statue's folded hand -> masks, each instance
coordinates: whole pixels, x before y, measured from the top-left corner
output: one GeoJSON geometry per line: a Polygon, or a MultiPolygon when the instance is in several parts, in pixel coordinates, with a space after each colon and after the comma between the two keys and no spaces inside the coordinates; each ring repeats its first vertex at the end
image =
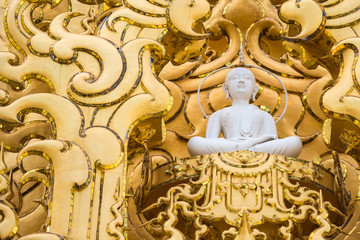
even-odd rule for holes
{"type": "Polygon", "coordinates": [[[251,139],[251,137],[241,136],[237,137],[229,138],[227,140],[239,142],[241,142],[251,139]]]}
{"type": "Polygon", "coordinates": [[[236,143],[236,151],[241,150],[247,150],[256,145],[270,140],[267,140],[271,138],[274,136],[267,135],[269,136],[252,137],[238,136],[240,137],[230,138],[226,140],[236,143]]]}
{"type": "Polygon", "coordinates": [[[270,141],[278,138],[277,137],[277,136],[269,134],[265,134],[258,137],[254,137],[242,136],[235,137],[227,139],[228,140],[232,141],[245,143],[246,142],[250,143],[250,145],[254,145],[268,141],[270,141]]]}
{"type": "Polygon", "coordinates": [[[259,140],[263,140],[260,142],[259,143],[267,141],[274,140],[278,138],[276,135],[269,134],[265,134],[261,136],[260,135],[259,140]]]}

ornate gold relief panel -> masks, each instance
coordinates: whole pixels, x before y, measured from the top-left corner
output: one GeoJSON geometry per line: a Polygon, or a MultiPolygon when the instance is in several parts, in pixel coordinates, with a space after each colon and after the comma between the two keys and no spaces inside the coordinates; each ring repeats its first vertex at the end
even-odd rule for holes
{"type": "MultiPolygon", "coordinates": [[[[336,176],[330,171],[322,166],[303,160],[246,151],[240,151],[235,153],[224,153],[195,157],[176,161],[167,182],[161,187],[160,182],[154,181],[153,193],[168,187],[167,193],[142,211],[144,217],[148,220],[145,225],[151,233],[159,238],[188,239],[201,239],[205,238],[216,239],[325,239],[329,238],[342,239],[344,231],[334,226],[341,222],[344,215],[339,209],[343,208],[339,205],[333,206],[336,189],[335,184],[336,176]],[[188,182],[183,181],[190,178],[188,182]]],[[[155,170],[154,174],[161,172],[160,168],[155,170]]],[[[346,199],[354,205],[354,200],[346,199]]],[[[350,166],[349,172],[355,172],[350,166]]],[[[165,164],[163,168],[170,167],[165,164]]]]}
{"type": "MultiPolygon", "coordinates": [[[[194,135],[204,135],[206,122],[198,106],[196,92],[200,83],[208,73],[221,67],[239,63],[239,50],[243,48],[245,62],[269,70],[283,81],[289,93],[289,107],[284,117],[277,125],[279,136],[298,135],[303,143],[301,173],[304,178],[316,178],[314,171],[319,167],[324,178],[336,182],[335,197],[324,202],[319,191],[309,196],[318,208],[313,211],[316,230],[330,227],[332,231],[314,230],[306,234],[314,236],[320,232],[322,237],[335,236],[335,239],[357,239],[359,213],[357,207],[358,196],[359,126],[358,42],[360,5],[353,1],[277,0],[190,0],[54,1],[0,0],[0,57],[0,139],[3,144],[0,165],[0,239],[150,239],[168,235],[160,224],[149,230],[149,213],[142,212],[171,188],[164,183],[180,179],[185,182],[201,174],[189,171],[199,162],[193,162],[188,166],[186,143],[194,135]],[[332,208],[323,206],[329,200],[347,217],[346,221],[330,219],[323,215],[332,208]]],[[[276,80],[264,72],[253,70],[260,88],[254,104],[278,118],[285,107],[284,90],[276,80]]],[[[228,105],[220,86],[227,71],[220,71],[204,81],[198,97],[207,115],[228,105]]],[[[237,233],[263,240],[267,229],[256,231],[245,224],[257,218],[243,210],[238,217],[228,220],[235,228],[214,227],[223,231],[209,231],[213,239],[236,239],[237,233]]],[[[240,199],[259,194],[255,179],[245,174],[234,186],[240,199]]],[[[189,218],[187,233],[200,239],[212,225],[201,220],[198,214],[189,218]]],[[[296,217],[285,216],[288,225],[278,225],[283,239],[289,239],[291,223],[296,217]]],[[[215,193],[224,198],[226,186],[225,174],[218,182],[215,193]]],[[[190,186],[200,191],[208,182],[204,182],[190,186]]],[[[287,182],[281,186],[290,191],[298,190],[287,182]]],[[[173,195],[165,205],[178,204],[173,195]]],[[[196,206],[197,197],[184,203],[196,206]]],[[[279,170],[285,179],[288,172],[279,170]]],[[[266,203],[269,209],[276,203],[266,203]]],[[[168,209],[167,216],[175,212],[168,209]]],[[[236,209],[242,206],[231,203],[236,209]]]]}

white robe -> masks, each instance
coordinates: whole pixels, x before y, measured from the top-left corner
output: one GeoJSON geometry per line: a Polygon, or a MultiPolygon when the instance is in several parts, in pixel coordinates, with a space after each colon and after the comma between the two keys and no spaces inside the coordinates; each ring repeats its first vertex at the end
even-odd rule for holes
{"type": "Polygon", "coordinates": [[[191,138],[188,144],[188,148],[189,152],[192,156],[205,154],[225,152],[232,152],[240,150],[247,150],[285,156],[296,157],[301,153],[302,145],[300,139],[294,136],[281,139],[278,139],[275,123],[271,115],[261,110],[257,107],[251,104],[244,106],[233,106],[222,109],[212,114],[207,125],[206,138],[198,137],[191,138]],[[220,132],[222,132],[225,138],[219,138],[220,132]]]}

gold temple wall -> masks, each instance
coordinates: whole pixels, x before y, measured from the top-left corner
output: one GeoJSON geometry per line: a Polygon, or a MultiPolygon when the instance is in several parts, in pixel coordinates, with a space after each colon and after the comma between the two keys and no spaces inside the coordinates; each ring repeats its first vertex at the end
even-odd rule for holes
{"type": "Polygon", "coordinates": [[[2,143],[0,165],[0,239],[43,240],[47,239],[100,240],[125,239],[314,239],[354,240],[360,238],[360,167],[360,94],[359,75],[360,23],[360,0],[344,0],[80,0],[0,0],[0,139],[2,143]],[[277,120],[285,109],[285,91],[274,75],[281,80],[286,88],[289,100],[286,112],[276,125],[279,137],[298,136],[304,145],[298,159],[269,155],[256,155],[247,151],[231,154],[190,157],[186,145],[191,136],[205,136],[207,120],[199,108],[197,96],[207,116],[229,104],[221,87],[228,69],[219,71],[204,80],[198,95],[198,87],[206,75],[222,67],[240,64],[243,56],[245,63],[271,72],[252,68],[260,89],[254,103],[277,120]],[[254,198],[260,209],[248,206],[254,198]],[[237,201],[245,203],[240,207],[237,201]]]}

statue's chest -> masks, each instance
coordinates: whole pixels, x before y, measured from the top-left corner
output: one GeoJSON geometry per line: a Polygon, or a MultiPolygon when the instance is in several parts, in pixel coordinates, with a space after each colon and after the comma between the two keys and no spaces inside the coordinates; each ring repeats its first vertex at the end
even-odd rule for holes
{"type": "Polygon", "coordinates": [[[257,110],[251,109],[233,109],[224,109],[223,113],[221,114],[220,119],[223,131],[226,135],[230,135],[234,136],[234,134],[238,136],[251,137],[256,137],[259,129],[261,125],[261,116],[257,110]]]}

